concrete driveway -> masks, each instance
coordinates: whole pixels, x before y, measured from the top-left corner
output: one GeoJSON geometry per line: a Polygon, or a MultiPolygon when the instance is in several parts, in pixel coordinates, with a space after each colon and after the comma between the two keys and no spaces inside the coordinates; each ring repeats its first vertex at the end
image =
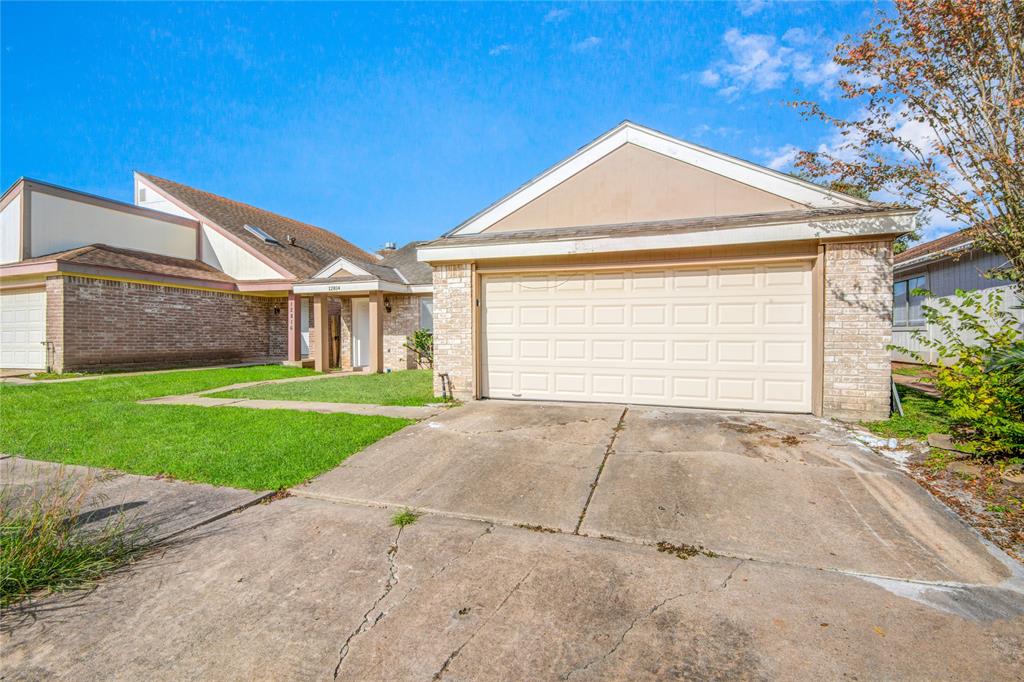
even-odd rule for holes
{"type": "Polygon", "coordinates": [[[5,614],[0,657],[5,679],[124,679],[160,674],[175,679],[497,680],[742,679],[1019,679],[1024,663],[1024,574],[1020,566],[989,548],[888,463],[851,442],[844,430],[814,418],[633,408],[484,402],[454,409],[379,442],[285,499],[254,507],[180,536],[172,546],[86,592],[53,598],[5,614]],[[404,530],[388,525],[394,506],[431,510],[404,530]]]}
{"type": "Polygon", "coordinates": [[[299,494],[359,505],[406,507],[451,516],[654,545],[660,542],[701,547],[721,555],[914,580],[997,584],[1008,577],[1007,569],[972,532],[901,472],[854,440],[845,428],[813,417],[606,405],[527,403],[488,401],[468,405],[407,429],[350,458],[343,465],[295,491],[299,494]]]}

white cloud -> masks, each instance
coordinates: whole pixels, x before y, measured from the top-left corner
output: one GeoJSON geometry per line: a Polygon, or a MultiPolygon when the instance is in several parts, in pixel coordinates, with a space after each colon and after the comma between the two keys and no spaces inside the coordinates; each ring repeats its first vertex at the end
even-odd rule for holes
{"type": "Polygon", "coordinates": [[[544,23],[558,22],[568,17],[570,13],[569,9],[559,8],[554,8],[547,12],[544,18],[544,23]]]}
{"type": "Polygon", "coordinates": [[[707,69],[700,73],[700,83],[709,87],[717,87],[721,81],[721,77],[719,73],[712,69],[707,69]]]}
{"type": "Polygon", "coordinates": [[[488,53],[491,56],[497,56],[510,51],[513,47],[509,44],[500,44],[490,49],[488,53]]]}
{"type": "Polygon", "coordinates": [[[739,0],[740,12],[743,16],[749,17],[761,12],[763,10],[770,4],[769,0],[739,0]]]}
{"type": "Polygon", "coordinates": [[[786,144],[781,147],[773,149],[769,148],[758,148],[754,150],[755,154],[764,160],[764,165],[774,170],[781,170],[792,165],[801,150],[796,146],[792,144],[786,144]]]}
{"type": "Polygon", "coordinates": [[[802,86],[815,88],[822,94],[826,94],[834,88],[842,68],[831,59],[832,44],[810,36],[802,29],[789,29],[780,40],[769,34],[745,33],[732,27],[723,34],[723,44],[729,54],[728,58],[715,61],[700,73],[700,81],[704,86],[716,88],[721,96],[731,99],[745,92],[758,93],[780,88],[792,81],[802,86]]]}
{"type": "Polygon", "coordinates": [[[582,40],[573,43],[571,47],[572,51],[577,52],[584,52],[595,48],[602,43],[601,39],[595,36],[590,36],[582,40]]]}

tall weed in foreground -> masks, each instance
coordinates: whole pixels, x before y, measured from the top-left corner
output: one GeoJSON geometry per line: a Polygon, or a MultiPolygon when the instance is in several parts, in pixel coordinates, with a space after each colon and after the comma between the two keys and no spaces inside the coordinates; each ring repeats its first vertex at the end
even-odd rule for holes
{"type": "Polygon", "coordinates": [[[0,490],[0,606],[6,607],[34,594],[60,591],[82,586],[110,571],[128,563],[144,549],[140,534],[126,529],[122,512],[97,527],[84,527],[81,522],[83,509],[91,484],[86,480],[72,481],[59,477],[44,481],[25,492],[8,486],[0,490]]]}

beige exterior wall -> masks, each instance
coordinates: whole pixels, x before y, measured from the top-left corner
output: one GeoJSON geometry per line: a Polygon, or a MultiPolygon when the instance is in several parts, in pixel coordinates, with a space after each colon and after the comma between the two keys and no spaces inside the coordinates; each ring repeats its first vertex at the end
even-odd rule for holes
{"type": "Polygon", "coordinates": [[[800,204],[632,144],[625,144],[488,228],[488,233],[552,227],[563,227],[744,214],[805,208],[800,204]]]}
{"type": "Polygon", "coordinates": [[[202,236],[201,257],[204,262],[239,280],[280,279],[281,274],[207,224],[202,224],[202,236]]]}
{"type": "Polygon", "coordinates": [[[892,288],[892,249],[889,240],[840,244],[826,244],[825,249],[823,384],[823,416],[849,420],[871,420],[888,418],[890,402],[890,352],[886,347],[891,341],[892,288]]]}
{"type": "Polygon", "coordinates": [[[16,262],[21,260],[21,211],[22,197],[20,194],[9,201],[7,205],[0,209],[0,264],[16,262]]]}
{"type": "Polygon", "coordinates": [[[39,256],[97,243],[186,259],[196,258],[196,233],[194,228],[112,208],[49,194],[39,190],[30,190],[31,218],[29,222],[31,232],[29,242],[32,257],[39,256]]]}
{"type": "Polygon", "coordinates": [[[469,263],[436,266],[433,273],[434,371],[434,391],[439,397],[442,393],[440,374],[445,373],[449,376],[455,397],[465,400],[475,398],[473,277],[473,265],[469,263]]]}

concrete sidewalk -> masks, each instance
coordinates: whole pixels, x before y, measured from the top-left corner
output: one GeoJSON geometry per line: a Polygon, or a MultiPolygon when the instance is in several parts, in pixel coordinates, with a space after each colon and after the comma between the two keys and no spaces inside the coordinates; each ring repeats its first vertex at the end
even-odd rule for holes
{"type": "Polygon", "coordinates": [[[159,542],[252,505],[270,496],[272,491],[260,492],[121,473],[117,471],[25,459],[18,457],[4,457],[0,462],[0,485],[16,500],[28,497],[45,486],[63,483],[84,485],[87,489],[86,500],[75,522],[85,526],[101,527],[123,512],[127,527],[140,531],[148,542],[159,542]]]}
{"type": "Polygon", "coordinates": [[[206,407],[233,407],[270,410],[275,409],[315,412],[325,414],[344,413],[362,415],[391,417],[418,420],[428,418],[447,408],[443,405],[427,406],[390,406],[371,404],[323,402],[290,400],[271,400],[236,398],[215,398],[197,394],[190,395],[169,396],[138,401],[140,404],[159,405],[188,405],[206,407]]]}

